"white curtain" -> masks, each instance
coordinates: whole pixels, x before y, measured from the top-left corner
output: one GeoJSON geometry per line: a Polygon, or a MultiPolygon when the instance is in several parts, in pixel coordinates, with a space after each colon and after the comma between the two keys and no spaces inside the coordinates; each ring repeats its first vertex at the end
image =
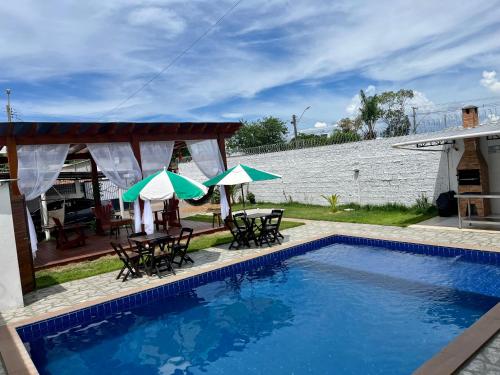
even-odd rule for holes
{"type": "MultiPolygon", "coordinates": [[[[144,178],[145,178],[158,171],[169,166],[173,151],[175,141],[168,141],[166,142],[140,142],[141,164],[144,178]]],[[[146,233],[150,234],[154,232],[154,226],[153,213],[151,207],[151,202],[145,199],[144,204],[143,216],[142,218],[145,230],[146,233]]]]}
{"type": "MultiPolygon", "coordinates": [[[[119,188],[126,190],[142,178],[141,170],[129,143],[91,144],[86,144],[92,157],[103,174],[115,185],[119,188]]],[[[134,203],[134,227],[136,232],[141,231],[141,215],[139,201],[138,198],[134,203]]]]}
{"type": "Polygon", "coordinates": [[[173,152],[174,146],[175,141],[169,141],[165,142],[140,142],[140,146],[141,160],[142,170],[144,178],[164,168],[168,168],[170,163],[173,152]]]}
{"type": "MultiPolygon", "coordinates": [[[[20,192],[25,195],[27,201],[32,200],[44,193],[54,184],[65,162],[69,149],[69,145],[52,145],[27,145],[17,146],[18,164],[18,184],[20,192]]],[[[37,238],[35,228],[29,211],[27,209],[27,216],[31,247],[33,256],[36,256],[37,246],[37,238]]]]}
{"type": "MultiPolygon", "coordinates": [[[[209,140],[197,141],[186,141],[190,153],[195,163],[202,172],[208,179],[212,178],[225,171],[224,165],[217,141],[214,139],[209,140]]],[[[221,215],[224,220],[229,214],[229,206],[224,187],[220,186],[220,197],[221,215]]]]}

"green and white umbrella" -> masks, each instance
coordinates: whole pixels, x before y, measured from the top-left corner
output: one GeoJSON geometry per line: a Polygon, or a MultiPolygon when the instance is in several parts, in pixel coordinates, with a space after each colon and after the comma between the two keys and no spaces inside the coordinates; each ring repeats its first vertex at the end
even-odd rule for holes
{"type": "Polygon", "coordinates": [[[123,195],[123,200],[127,202],[135,201],[139,197],[144,200],[166,200],[172,198],[174,194],[181,199],[194,199],[199,198],[206,194],[208,190],[205,186],[189,178],[171,172],[164,169],[140,181],[128,189],[123,195]]]}
{"type": "Polygon", "coordinates": [[[241,188],[243,200],[243,205],[244,203],[243,184],[256,181],[260,181],[276,179],[281,178],[282,176],[275,174],[256,169],[242,164],[241,164],[229,169],[221,174],[203,183],[205,186],[222,185],[241,185],[241,188]]]}

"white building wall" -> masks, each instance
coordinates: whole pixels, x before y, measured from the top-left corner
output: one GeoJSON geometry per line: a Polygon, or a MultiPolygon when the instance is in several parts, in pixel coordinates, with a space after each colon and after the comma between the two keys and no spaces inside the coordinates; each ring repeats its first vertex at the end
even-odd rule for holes
{"type": "MultiPolygon", "coordinates": [[[[380,204],[391,202],[412,205],[422,193],[434,201],[442,191],[449,191],[449,176],[452,181],[456,180],[455,168],[448,177],[448,158],[445,152],[414,151],[395,149],[390,145],[413,138],[409,136],[395,138],[374,140],[263,154],[232,157],[228,158],[228,167],[241,163],[282,175],[282,180],[261,182],[252,184],[249,189],[255,194],[258,201],[281,202],[291,197],[294,201],[317,204],[328,204],[320,195],[339,194],[341,203],[354,202],[364,204],[380,204]]],[[[180,172],[199,181],[207,180],[192,162],[180,164],[180,172]]]]}
{"type": "Polygon", "coordinates": [[[9,182],[0,180],[0,244],[0,256],[2,267],[2,272],[0,272],[0,311],[12,308],[23,306],[23,300],[15,239],[9,190],[9,182]]]}
{"type": "MultiPolygon", "coordinates": [[[[494,140],[486,141],[486,139],[482,139],[481,148],[483,155],[486,159],[488,166],[489,173],[490,193],[500,193],[500,140],[494,140]]],[[[492,214],[500,214],[500,199],[491,199],[491,204],[492,214]]]]}

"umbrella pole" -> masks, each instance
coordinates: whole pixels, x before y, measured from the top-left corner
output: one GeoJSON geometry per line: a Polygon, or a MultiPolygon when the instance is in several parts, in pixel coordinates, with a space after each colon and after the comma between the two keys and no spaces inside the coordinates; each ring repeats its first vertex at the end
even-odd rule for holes
{"type": "Polygon", "coordinates": [[[243,205],[243,209],[245,212],[245,200],[244,193],[243,184],[241,184],[242,201],[243,205]]]}

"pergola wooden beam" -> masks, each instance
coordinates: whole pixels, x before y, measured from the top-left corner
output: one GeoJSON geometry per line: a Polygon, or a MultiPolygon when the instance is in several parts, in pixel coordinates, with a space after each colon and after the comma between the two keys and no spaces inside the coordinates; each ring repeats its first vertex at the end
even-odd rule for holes
{"type": "Polygon", "coordinates": [[[226,138],[232,136],[242,124],[239,123],[0,123],[0,144],[5,144],[8,137],[13,137],[17,145],[36,144],[71,144],[127,142],[131,136],[142,141],[196,140],[207,139],[215,139],[220,135],[226,138]],[[19,129],[14,132],[15,127],[19,129]]]}
{"type": "MultiPolygon", "coordinates": [[[[18,136],[14,137],[17,145],[29,145],[52,144],[93,143],[106,143],[127,142],[130,140],[130,136],[119,134],[115,135],[111,141],[109,135],[100,135],[89,136],[89,135],[80,136],[76,139],[63,137],[42,135],[34,137],[18,136]]],[[[215,139],[220,135],[228,139],[233,133],[215,133],[211,137],[212,133],[198,134],[200,133],[182,134],[168,134],[156,133],[152,134],[141,135],[137,137],[140,141],[168,141],[177,140],[181,141],[188,140],[194,140],[215,139]]],[[[0,145],[6,141],[4,137],[0,137],[0,145]]]]}
{"type": "Polygon", "coordinates": [[[32,137],[36,135],[37,131],[37,125],[38,124],[34,123],[30,125],[30,129],[27,134],[27,136],[28,136],[32,137]]]}
{"type": "MultiPolygon", "coordinates": [[[[90,126],[85,130],[81,136],[86,137],[90,136],[92,137],[98,134],[99,130],[99,124],[93,124],[90,126]]],[[[90,142],[78,142],[81,143],[92,143],[90,142]]],[[[67,137],[62,137],[65,138],[67,137]]]]}
{"type": "Polygon", "coordinates": [[[60,125],[56,123],[53,127],[50,128],[47,134],[47,135],[52,136],[56,135],[60,133],[60,125]]]}

